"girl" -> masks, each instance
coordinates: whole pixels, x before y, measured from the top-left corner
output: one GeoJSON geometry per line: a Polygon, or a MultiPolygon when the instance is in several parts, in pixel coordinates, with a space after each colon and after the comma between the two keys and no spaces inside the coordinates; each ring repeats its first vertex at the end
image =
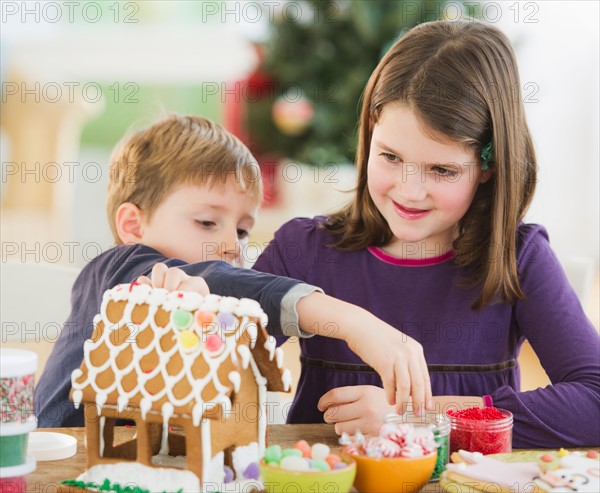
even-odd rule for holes
{"type": "MultiPolygon", "coordinates": [[[[358,175],[355,199],[343,209],[328,217],[293,220],[282,227],[254,266],[259,270],[292,277],[320,287],[328,294],[360,306],[422,344],[429,369],[435,406],[441,411],[445,406],[494,405],[514,413],[514,447],[597,446],[600,442],[600,382],[599,339],[549,245],[545,228],[521,222],[533,195],[536,181],[536,159],[521,100],[520,83],[514,55],[507,38],[496,28],[480,22],[441,22],[422,23],[396,42],[378,65],[367,84],[362,108],[357,155],[358,175]],[[543,389],[521,393],[517,356],[525,338],[530,341],[553,384],[543,389]]],[[[336,432],[375,431],[390,409],[376,374],[341,341],[316,337],[300,340],[302,372],[288,422],[335,422],[336,432]]]]}

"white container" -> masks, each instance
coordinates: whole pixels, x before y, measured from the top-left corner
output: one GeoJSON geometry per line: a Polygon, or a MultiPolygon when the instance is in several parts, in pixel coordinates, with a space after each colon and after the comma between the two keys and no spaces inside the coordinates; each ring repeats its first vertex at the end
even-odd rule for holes
{"type": "Polygon", "coordinates": [[[0,423],[7,423],[23,422],[34,419],[34,410],[33,395],[35,379],[38,363],[37,354],[30,351],[8,348],[0,348],[0,400],[2,408],[0,410],[0,423]]]}

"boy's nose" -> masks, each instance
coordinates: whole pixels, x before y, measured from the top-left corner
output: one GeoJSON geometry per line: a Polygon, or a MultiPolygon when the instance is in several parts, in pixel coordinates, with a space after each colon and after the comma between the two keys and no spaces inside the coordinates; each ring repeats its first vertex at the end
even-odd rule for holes
{"type": "Polygon", "coordinates": [[[231,264],[235,264],[239,263],[241,254],[241,247],[239,239],[237,233],[237,229],[232,233],[228,233],[224,239],[221,245],[221,255],[223,260],[231,264]]]}

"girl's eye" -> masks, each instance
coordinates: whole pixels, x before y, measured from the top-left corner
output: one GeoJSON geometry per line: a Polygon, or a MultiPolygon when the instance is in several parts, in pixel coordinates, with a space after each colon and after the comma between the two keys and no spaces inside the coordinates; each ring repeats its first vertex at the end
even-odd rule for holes
{"type": "Polygon", "coordinates": [[[216,223],[212,221],[208,221],[196,220],[196,224],[197,223],[204,228],[209,229],[210,229],[216,226],[216,223]]]}
{"type": "Polygon", "coordinates": [[[249,235],[249,231],[242,229],[237,229],[237,233],[239,240],[247,238],[249,235]]]}
{"type": "Polygon", "coordinates": [[[402,163],[401,159],[397,156],[393,154],[385,152],[381,152],[379,155],[383,157],[384,159],[390,163],[397,164],[402,163]]]}
{"type": "Polygon", "coordinates": [[[434,166],[432,169],[435,173],[441,176],[451,177],[455,177],[458,173],[454,170],[440,166],[434,166]]]}

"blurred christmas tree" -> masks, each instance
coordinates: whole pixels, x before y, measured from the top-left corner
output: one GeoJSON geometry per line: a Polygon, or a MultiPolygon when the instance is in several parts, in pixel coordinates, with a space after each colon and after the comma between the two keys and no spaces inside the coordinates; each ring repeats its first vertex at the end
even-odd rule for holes
{"type": "Polygon", "coordinates": [[[440,19],[468,19],[478,14],[463,2],[397,0],[393,1],[379,0],[312,0],[305,2],[292,2],[282,8],[272,26],[269,41],[262,47],[263,63],[251,81],[263,88],[263,97],[248,103],[245,113],[246,140],[255,154],[273,153],[302,162],[320,166],[353,162],[356,145],[356,127],[359,114],[361,94],[372,71],[392,43],[407,30],[420,23],[440,19]]]}

